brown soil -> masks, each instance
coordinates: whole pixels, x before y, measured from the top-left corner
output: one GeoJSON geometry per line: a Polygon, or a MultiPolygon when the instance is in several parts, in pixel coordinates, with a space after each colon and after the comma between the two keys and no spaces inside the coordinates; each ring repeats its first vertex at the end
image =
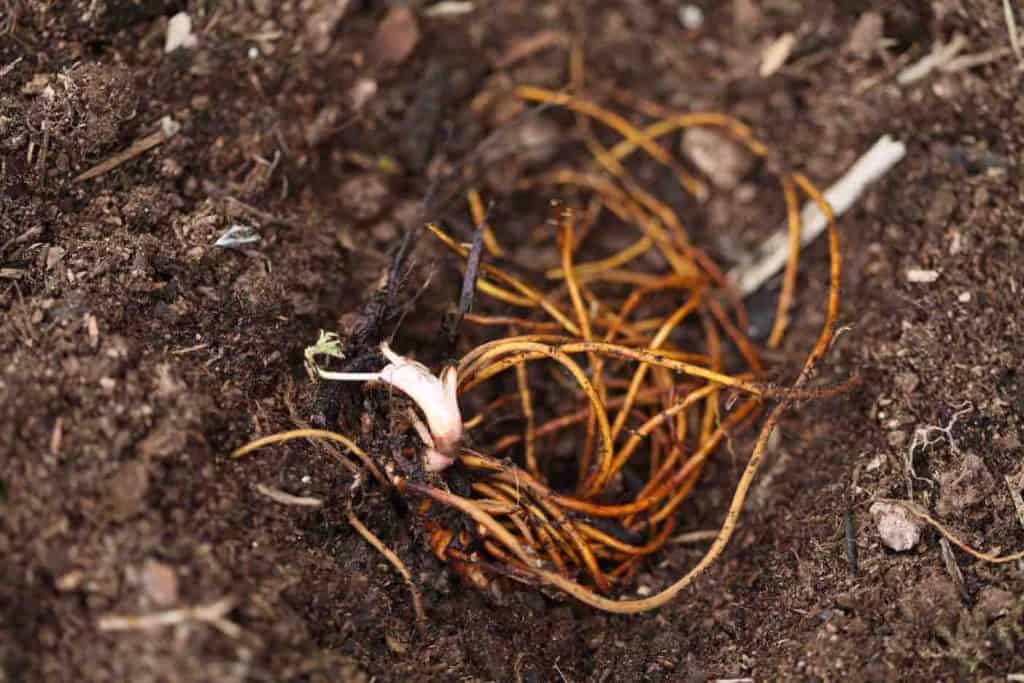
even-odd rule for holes
{"type": "MultiPolygon", "coordinates": [[[[406,586],[343,520],[351,476],[312,445],[295,443],[236,462],[224,457],[234,446],[313,415],[316,396],[302,369],[301,352],[321,328],[340,330],[378,284],[391,250],[435,177],[481,164],[471,154],[510,103],[475,114],[470,102],[505,83],[564,84],[566,55],[559,43],[501,69],[495,65],[507,50],[544,30],[573,31],[571,13],[558,2],[477,2],[475,12],[452,18],[418,17],[420,37],[407,58],[401,28],[375,43],[385,3],[355,1],[335,25],[329,16],[337,1],[0,0],[0,614],[0,681],[702,680],[746,676],[759,680],[999,680],[1024,671],[1024,570],[1019,563],[991,566],[953,550],[962,584],[944,562],[937,533],[928,530],[913,550],[899,554],[882,547],[868,508],[873,497],[906,497],[905,457],[917,428],[945,424],[966,405],[950,436],[914,453],[916,499],[982,549],[1024,547],[1005,477],[1023,474],[1024,390],[1021,301],[1024,228],[1022,73],[1012,55],[900,88],[893,74],[959,32],[973,55],[1009,45],[1001,4],[990,0],[873,2],[704,1],[704,28],[687,34],[679,25],[677,2],[586,2],[589,74],[680,110],[722,109],[749,121],[782,159],[827,185],[883,132],[908,142],[908,158],[843,218],[845,335],[827,361],[829,376],[863,375],[863,389],[838,399],[803,405],[789,417],[726,556],[674,603],[652,614],[618,618],[512,586],[487,595],[464,585],[422,547],[403,508],[371,488],[356,505],[361,517],[407,562],[423,591],[430,624],[424,637],[414,632],[406,586]],[[234,597],[238,638],[198,623],[147,631],[99,632],[98,618],[208,603],[234,597]],[[182,125],[176,136],[91,181],[75,176],[157,130],[166,115],[182,125]],[[768,79],[756,75],[762,50],[786,30],[799,36],[789,63],[768,79]],[[192,15],[199,45],[172,55],[163,53],[168,18],[181,9],[192,15]],[[258,228],[262,241],[232,252],[211,245],[234,222],[258,228]],[[256,483],[327,501],[322,509],[282,506],[257,493],[256,483]],[[892,42],[882,56],[863,17],[874,5],[892,42]],[[844,531],[848,515],[856,528],[857,570],[849,564],[844,531]],[[361,78],[378,85],[358,113],[352,105],[361,78]],[[932,283],[907,282],[912,267],[939,271],[932,283]]],[[[508,240],[544,218],[543,206],[501,192],[527,169],[548,166],[572,121],[557,112],[542,112],[527,136],[542,147],[486,167],[481,185],[498,202],[493,223],[508,240]]],[[[451,260],[424,240],[416,262],[435,267],[434,283],[403,320],[397,347],[439,361],[431,339],[460,282],[451,260]]],[[[754,247],[779,220],[758,223],[755,209],[716,199],[695,227],[697,238],[725,261],[754,247]]],[[[797,364],[820,323],[827,259],[821,243],[804,255],[795,325],[781,367],[797,364]]],[[[742,463],[724,453],[685,512],[685,529],[711,528],[720,517],[742,463]]],[[[650,587],[663,586],[700,556],[701,546],[673,546],[649,563],[639,578],[650,587]]]]}

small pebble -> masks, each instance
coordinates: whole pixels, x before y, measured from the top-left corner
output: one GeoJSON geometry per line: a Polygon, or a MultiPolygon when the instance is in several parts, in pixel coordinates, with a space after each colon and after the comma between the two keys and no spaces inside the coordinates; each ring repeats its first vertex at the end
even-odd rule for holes
{"type": "Polygon", "coordinates": [[[357,112],[361,110],[364,106],[378,91],[378,84],[376,80],[369,78],[359,78],[349,91],[349,96],[353,111],[357,112]]]}
{"type": "Polygon", "coordinates": [[[165,44],[165,53],[170,53],[180,48],[189,49],[196,47],[198,40],[195,34],[192,33],[192,20],[188,13],[184,12],[180,12],[171,17],[168,23],[165,44]]]}
{"type": "Polygon", "coordinates": [[[879,501],[873,504],[870,509],[870,513],[875,520],[878,532],[883,544],[890,549],[900,552],[912,549],[920,541],[921,533],[921,525],[901,506],[891,503],[879,501]]]}
{"type": "Polygon", "coordinates": [[[167,606],[176,602],[178,598],[178,582],[176,573],[169,565],[153,560],[148,560],[143,567],[141,575],[141,581],[143,589],[156,605],[167,606]]]}
{"type": "Polygon", "coordinates": [[[967,303],[971,301],[972,295],[970,291],[965,291],[958,296],[958,301],[962,303],[967,303]]]}
{"type": "Polygon", "coordinates": [[[684,4],[679,8],[678,15],[680,22],[684,28],[691,31],[700,29],[704,23],[704,14],[701,8],[692,4],[684,4]]]}

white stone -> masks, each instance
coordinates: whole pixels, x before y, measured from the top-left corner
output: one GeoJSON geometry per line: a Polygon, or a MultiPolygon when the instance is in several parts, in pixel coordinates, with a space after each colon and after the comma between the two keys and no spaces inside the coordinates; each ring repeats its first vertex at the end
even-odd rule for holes
{"type": "Polygon", "coordinates": [[[195,47],[198,43],[198,39],[192,32],[192,23],[191,18],[187,12],[179,12],[170,19],[168,23],[165,44],[165,53],[170,53],[180,48],[191,49],[195,47]]]}
{"type": "Polygon", "coordinates": [[[875,521],[878,532],[883,544],[890,549],[900,552],[910,550],[920,541],[921,533],[921,524],[907,512],[902,506],[892,503],[878,501],[871,506],[870,512],[875,521]]]}
{"type": "Polygon", "coordinates": [[[704,21],[704,14],[701,8],[692,4],[685,4],[679,8],[678,15],[681,23],[686,30],[696,30],[702,28],[704,21]]]}

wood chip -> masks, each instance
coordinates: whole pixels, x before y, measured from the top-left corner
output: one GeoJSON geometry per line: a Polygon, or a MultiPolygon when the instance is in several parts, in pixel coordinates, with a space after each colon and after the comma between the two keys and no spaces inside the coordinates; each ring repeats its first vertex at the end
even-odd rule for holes
{"type": "Polygon", "coordinates": [[[98,345],[99,339],[99,328],[98,321],[95,315],[91,314],[88,314],[85,319],[86,329],[90,346],[95,349],[98,345]]]}
{"type": "Polygon", "coordinates": [[[778,71],[790,56],[797,41],[796,35],[790,32],[782,35],[773,42],[763,53],[761,63],[759,70],[759,75],[763,78],[769,77],[778,71]]]}
{"type": "Polygon", "coordinates": [[[464,0],[443,0],[423,9],[424,16],[431,18],[448,18],[460,16],[473,12],[475,8],[474,2],[464,0]]]}

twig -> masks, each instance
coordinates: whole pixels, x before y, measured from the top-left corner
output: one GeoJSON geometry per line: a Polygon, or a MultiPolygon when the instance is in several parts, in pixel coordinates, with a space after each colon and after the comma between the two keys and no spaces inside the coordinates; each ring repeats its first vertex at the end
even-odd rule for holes
{"type": "Polygon", "coordinates": [[[160,129],[136,141],[125,150],[116,154],[79,175],[74,179],[75,183],[98,177],[134,158],[165,142],[175,135],[180,129],[180,125],[169,116],[164,116],[160,122],[160,129]]]}
{"type": "Polygon", "coordinates": [[[347,511],[348,522],[360,535],[382,555],[386,558],[404,579],[410,591],[418,629],[422,635],[426,627],[426,617],[418,587],[414,583],[411,573],[399,557],[391,550],[356,517],[350,505],[347,511]]]}
{"type": "Polygon", "coordinates": [[[1003,0],[1004,15],[1006,23],[1012,50],[1019,62],[1024,66],[1024,51],[1022,48],[1014,13],[1010,0],[1003,0]]]}
{"type": "Polygon", "coordinates": [[[902,71],[897,76],[897,83],[905,86],[916,82],[928,76],[932,71],[942,68],[951,62],[968,44],[967,40],[962,34],[957,34],[947,43],[940,43],[934,46],[932,51],[927,55],[902,71]]]}
{"type": "Polygon", "coordinates": [[[233,598],[227,597],[209,604],[175,609],[138,616],[122,615],[109,615],[101,617],[96,624],[100,631],[148,630],[193,621],[210,624],[229,637],[238,638],[241,634],[241,627],[225,618],[236,604],[233,598]]]}
{"type": "MultiPolygon", "coordinates": [[[[836,217],[842,215],[864,192],[870,184],[881,177],[904,157],[907,147],[902,143],[886,135],[880,138],[839,180],[826,191],[824,195],[836,217]]],[[[742,296],[749,296],[783,268],[789,257],[789,231],[786,225],[765,241],[750,265],[735,267],[728,275],[742,296]]],[[[806,246],[824,232],[827,222],[825,217],[816,205],[808,203],[801,213],[801,245],[806,246]]]]}
{"type": "Polygon", "coordinates": [[[692,544],[701,542],[714,540],[718,533],[717,529],[713,530],[700,530],[683,533],[671,538],[671,543],[680,545],[687,544],[692,544]]]}
{"type": "Polygon", "coordinates": [[[951,73],[970,69],[990,63],[1012,54],[1011,48],[998,48],[970,55],[965,55],[952,60],[942,67],[942,71],[946,73],[951,73]]]}
{"type": "Polygon", "coordinates": [[[423,15],[430,18],[447,17],[454,17],[473,12],[475,8],[474,3],[467,1],[444,0],[421,10],[423,15]]]}
{"type": "Polygon", "coordinates": [[[310,507],[322,507],[324,503],[321,499],[310,497],[295,496],[275,488],[261,484],[256,484],[255,487],[259,493],[276,502],[286,505],[310,507]]]}
{"type": "Polygon", "coordinates": [[[14,60],[0,69],[0,78],[4,77],[18,65],[23,59],[23,57],[19,57],[14,60]]]}

